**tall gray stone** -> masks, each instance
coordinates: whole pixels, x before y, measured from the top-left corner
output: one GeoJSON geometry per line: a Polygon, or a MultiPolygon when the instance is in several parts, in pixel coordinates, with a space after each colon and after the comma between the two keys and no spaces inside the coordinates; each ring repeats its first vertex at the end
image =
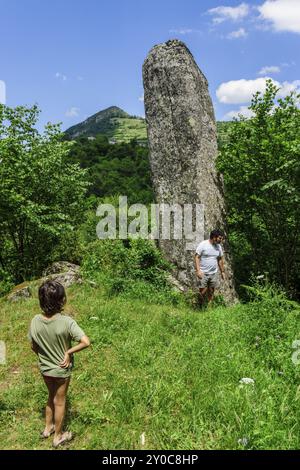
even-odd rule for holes
{"type": "MultiPolygon", "coordinates": [[[[216,171],[215,162],[217,151],[216,125],[212,103],[208,90],[208,82],[198,67],[191,53],[182,41],[170,40],[165,43],[154,46],[149,53],[143,65],[144,99],[150,155],[150,162],[154,189],[157,203],[178,204],[182,207],[186,204],[204,204],[204,238],[208,238],[210,231],[215,228],[222,228],[226,235],[226,214],[221,181],[216,171]]],[[[159,240],[160,247],[167,257],[175,266],[175,276],[184,287],[196,287],[197,283],[193,259],[195,246],[201,241],[201,233],[199,238],[194,240],[194,246],[187,249],[187,240],[159,240]]],[[[228,246],[225,242],[226,281],[221,283],[221,292],[228,302],[235,301],[236,295],[228,246]]]]}

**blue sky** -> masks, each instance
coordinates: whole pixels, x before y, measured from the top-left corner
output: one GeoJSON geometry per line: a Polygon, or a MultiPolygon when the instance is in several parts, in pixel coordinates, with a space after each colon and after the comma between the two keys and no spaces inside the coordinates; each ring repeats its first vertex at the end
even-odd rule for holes
{"type": "Polygon", "coordinates": [[[109,106],[116,105],[131,114],[144,115],[142,76],[142,65],[150,49],[156,44],[175,38],[183,40],[194,56],[198,65],[207,77],[217,120],[230,119],[239,110],[246,111],[251,94],[255,89],[263,89],[266,77],[272,77],[282,88],[282,96],[293,89],[300,89],[300,67],[298,58],[300,42],[300,0],[207,1],[193,0],[117,0],[111,1],[91,0],[0,0],[0,41],[1,46],[0,75],[0,100],[9,106],[38,104],[41,110],[40,130],[47,121],[61,122],[64,129],[109,106]]]}

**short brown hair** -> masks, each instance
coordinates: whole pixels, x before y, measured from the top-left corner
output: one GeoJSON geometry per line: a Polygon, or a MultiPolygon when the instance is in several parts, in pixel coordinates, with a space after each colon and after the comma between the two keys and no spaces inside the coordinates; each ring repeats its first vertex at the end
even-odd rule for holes
{"type": "Polygon", "coordinates": [[[40,306],[45,314],[51,316],[61,311],[66,301],[66,295],[65,290],[63,285],[57,281],[53,280],[47,280],[40,286],[38,291],[40,306]]]}
{"type": "Polygon", "coordinates": [[[212,238],[221,236],[224,237],[224,232],[222,230],[218,229],[215,229],[211,231],[210,234],[210,239],[212,239],[212,238]]]}

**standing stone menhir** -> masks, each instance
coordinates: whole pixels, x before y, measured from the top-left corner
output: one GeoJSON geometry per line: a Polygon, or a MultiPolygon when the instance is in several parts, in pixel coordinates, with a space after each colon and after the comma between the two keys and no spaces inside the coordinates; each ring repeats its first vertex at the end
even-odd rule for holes
{"type": "MultiPolygon", "coordinates": [[[[222,183],[216,172],[215,161],[217,154],[217,144],[216,125],[212,103],[208,90],[208,82],[198,67],[192,55],[184,43],[178,40],[171,40],[152,48],[143,65],[144,99],[150,155],[150,162],[154,189],[157,203],[180,204],[204,204],[204,235],[206,239],[213,228],[221,228],[226,232],[225,221],[226,215],[222,189],[222,183]]],[[[196,280],[193,257],[194,248],[201,239],[194,240],[193,249],[187,249],[187,240],[159,240],[160,247],[167,257],[176,267],[175,276],[184,287],[196,287],[196,280]]],[[[228,302],[232,302],[236,298],[230,257],[227,246],[225,249],[225,257],[227,277],[220,291],[228,302]]]]}

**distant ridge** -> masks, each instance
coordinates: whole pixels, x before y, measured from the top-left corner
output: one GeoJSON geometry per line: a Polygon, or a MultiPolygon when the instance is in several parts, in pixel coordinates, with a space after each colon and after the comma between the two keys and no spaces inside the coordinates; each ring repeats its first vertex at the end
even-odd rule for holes
{"type": "Polygon", "coordinates": [[[96,113],[85,120],[69,128],[65,132],[66,136],[71,139],[75,139],[79,137],[94,137],[98,134],[104,134],[113,142],[111,143],[128,141],[135,139],[146,142],[147,138],[145,121],[142,117],[132,116],[117,106],[112,106],[96,113]]]}
{"type": "MultiPolygon", "coordinates": [[[[133,139],[135,139],[139,142],[146,145],[147,141],[146,122],[144,118],[136,116],[132,116],[117,106],[112,106],[96,113],[85,120],[71,127],[64,131],[67,137],[71,139],[75,139],[81,137],[88,137],[92,138],[99,134],[103,134],[107,136],[111,143],[124,142],[128,142],[133,139]]],[[[232,123],[229,121],[219,121],[217,124],[219,148],[227,142],[228,136],[228,132],[232,123]]]]}

